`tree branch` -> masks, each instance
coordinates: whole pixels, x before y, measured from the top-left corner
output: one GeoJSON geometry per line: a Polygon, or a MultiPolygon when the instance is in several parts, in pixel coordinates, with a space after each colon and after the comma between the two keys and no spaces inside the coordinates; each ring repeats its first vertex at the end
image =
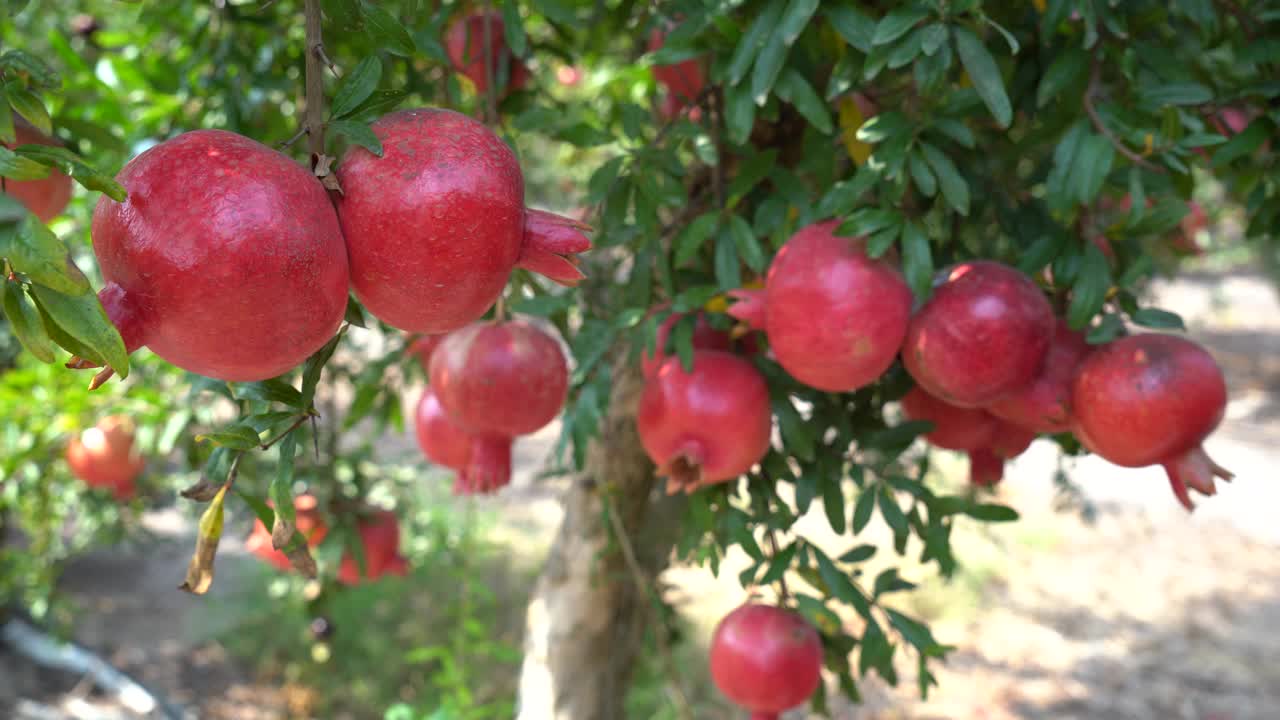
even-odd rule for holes
{"type": "Polygon", "coordinates": [[[1086,112],[1096,130],[1108,139],[1118,152],[1135,164],[1156,173],[1167,174],[1166,169],[1153,163],[1127,147],[1115,133],[1104,123],[1093,102],[1093,98],[1100,86],[1101,72],[1101,57],[1095,52],[1092,64],[1091,76],[1083,97],[1083,105],[1086,112]]]}
{"type": "Polygon", "coordinates": [[[324,67],[322,29],[322,10],[320,0],[304,0],[306,49],[305,56],[305,105],[304,124],[308,137],[308,147],[311,154],[311,165],[315,167],[324,151],[324,67]]]}

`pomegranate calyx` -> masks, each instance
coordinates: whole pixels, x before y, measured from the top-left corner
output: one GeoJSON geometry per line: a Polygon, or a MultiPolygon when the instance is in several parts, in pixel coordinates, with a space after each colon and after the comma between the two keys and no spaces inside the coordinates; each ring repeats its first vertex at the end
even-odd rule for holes
{"type": "Polygon", "coordinates": [[[702,468],[704,454],[700,443],[691,440],[686,443],[658,473],[667,477],[667,494],[672,495],[681,492],[691,493],[701,485],[703,477],[702,468]]]}
{"type": "Polygon", "coordinates": [[[970,470],[970,485],[977,487],[990,487],[996,485],[1003,479],[1004,459],[992,450],[988,448],[981,448],[969,452],[970,470]]]}
{"type": "Polygon", "coordinates": [[[729,315],[741,321],[754,330],[765,330],[766,319],[765,291],[760,289],[744,289],[731,290],[728,295],[737,301],[726,310],[729,315]]]}
{"type": "Polygon", "coordinates": [[[492,494],[510,483],[511,470],[512,438],[498,435],[481,435],[473,438],[468,466],[459,473],[455,487],[455,494],[492,494]]]}
{"type": "Polygon", "coordinates": [[[1167,474],[1173,491],[1178,500],[1190,513],[1195,507],[1190,495],[1189,489],[1206,496],[1216,495],[1215,477],[1228,482],[1233,479],[1234,474],[1214,462],[1200,445],[1183,454],[1163,464],[1167,474]]]}
{"type": "Polygon", "coordinates": [[[591,241],[584,233],[592,230],[590,226],[570,218],[539,210],[526,209],[524,235],[517,266],[543,275],[562,285],[570,287],[576,286],[585,276],[577,266],[576,254],[591,249],[591,241]]]}

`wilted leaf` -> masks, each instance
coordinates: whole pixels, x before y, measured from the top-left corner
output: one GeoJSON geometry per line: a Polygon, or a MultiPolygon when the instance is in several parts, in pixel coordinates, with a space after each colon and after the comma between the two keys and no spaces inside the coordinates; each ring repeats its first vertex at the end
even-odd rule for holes
{"type": "Polygon", "coordinates": [[[190,561],[184,582],[179,589],[195,594],[205,594],[211,586],[214,578],[214,566],[218,545],[223,531],[224,503],[227,486],[225,484],[215,495],[199,521],[196,548],[190,561]]]}

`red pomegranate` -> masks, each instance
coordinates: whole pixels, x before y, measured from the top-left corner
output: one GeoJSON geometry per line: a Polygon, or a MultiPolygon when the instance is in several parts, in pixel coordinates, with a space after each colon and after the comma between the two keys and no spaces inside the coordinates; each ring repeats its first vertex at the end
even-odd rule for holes
{"type": "Polygon", "coordinates": [[[445,412],[432,391],[428,388],[423,394],[417,407],[415,429],[419,446],[430,461],[457,471],[453,490],[458,495],[483,494],[495,492],[510,482],[512,438],[498,435],[473,436],[458,426],[445,412]]]}
{"type": "Polygon", "coordinates": [[[970,470],[970,483],[975,486],[992,486],[1003,480],[1004,462],[1020,455],[1027,450],[1036,437],[1036,433],[1008,422],[993,417],[993,429],[991,439],[986,446],[969,452],[970,470]]]}
{"type": "Polygon", "coordinates": [[[933,422],[934,428],[923,436],[931,444],[941,448],[959,451],[970,451],[988,447],[992,442],[999,420],[982,410],[955,406],[931,395],[919,387],[914,387],[900,402],[904,413],[909,419],[933,422]]]}
{"type": "MultiPolygon", "coordinates": [[[[667,65],[654,65],[652,70],[656,81],[666,87],[669,94],[686,104],[692,102],[700,95],[706,84],[706,74],[701,59],[694,58],[667,65]]],[[[661,28],[655,28],[650,32],[647,49],[651,52],[659,50],[664,46],[667,32],[661,28]]]]}
{"type": "Polygon", "coordinates": [[[787,609],[759,604],[745,604],[723,618],[714,632],[710,647],[710,669],[715,684],[728,699],[752,712],[752,720],[776,720],[781,713],[806,701],[820,686],[823,657],[823,645],[818,632],[798,614],[787,609]]]}
{"type": "Polygon", "coordinates": [[[66,451],[66,459],[72,473],[91,487],[109,489],[119,501],[125,501],[133,497],[136,491],[135,480],[144,468],[144,460],[133,450],[135,428],[132,420],[123,416],[108,416],[69,441],[66,451]]]}
{"type": "MultiPolygon", "coordinates": [[[[14,197],[43,222],[47,222],[62,213],[69,201],[72,191],[72,179],[57,169],[50,168],[48,175],[40,179],[20,181],[6,178],[4,182],[4,192],[14,197]]],[[[18,115],[14,115],[15,143],[5,145],[6,149],[28,144],[60,146],[60,142],[44,134],[18,115]]]]}
{"type": "Polygon", "coordinates": [[[503,95],[510,91],[517,91],[526,87],[529,77],[529,71],[521,60],[513,55],[505,40],[505,24],[499,12],[474,12],[457,19],[448,28],[445,39],[446,52],[453,67],[473,82],[478,93],[486,93],[489,86],[489,72],[493,73],[493,82],[499,82],[500,69],[505,66],[508,70],[507,84],[502,90],[503,95]],[[487,69],[485,53],[486,33],[488,33],[489,57],[487,69]]]}
{"type": "Polygon", "coordinates": [[[867,257],[863,240],[834,235],[840,221],[828,221],[801,228],[772,260],[763,291],[739,290],[732,293],[739,301],[729,308],[729,313],[765,331],[778,363],[799,381],[817,389],[835,392],[850,392],[873,382],[893,364],[905,334],[914,298],[901,275],[887,260],[867,257]]]}
{"type": "Polygon", "coordinates": [[[364,555],[364,573],[361,572],[359,564],[349,549],[343,556],[337,577],[340,582],[347,585],[357,585],[363,580],[376,580],[386,575],[404,576],[407,572],[407,562],[399,552],[400,537],[398,519],[393,511],[378,511],[357,520],[357,529],[364,555]]]}
{"type": "Polygon", "coordinates": [[[152,148],[131,160],[116,178],[130,193],[122,203],[103,196],[95,209],[92,226],[93,245],[106,283],[99,296],[130,351],[145,345],[172,364],[202,375],[230,381],[256,381],[278,376],[299,364],[331,338],[344,317],[348,288],[347,255],[335,213],[324,188],[311,173],[287,157],[248,138],[225,131],[204,130],[185,133],[152,148]]]}
{"type": "Polygon", "coordinates": [[[1232,474],[1212,461],[1200,445],[1217,426],[1224,415],[1227,397],[1224,375],[1210,354],[1198,345],[1182,337],[1158,334],[1139,334],[1117,340],[1095,350],[1077,369],[1072,388],[1075,434],[1088,449],[1114,464],[1129,467],[1163,464],[1177,499],[1189,510],[1193,509],[1188,487],[1205,495],[1216,494],[1215,477],[1231,480],[1232,474]]]}
{"type": "Polygon", "coordinates": [[[367,309],[383,321],[405,331],[441,334],[475,321],[497,300],[514,266],[524,267],[571,286],[583,277],[570,257],[591,247],[582,231],[586,226],[574,220],[524,207],[523,175],[511,149],[486,126],[466,116],[449,110],[417,109],[391,113],[371,125],[386,150],[382,159],[357,146],[348,151],[337,174],[344,193],[336,202],[350,261],[352,286],[367,309]]]}
{"type": "Polygon", "coordinates": [[[1037,376],[1031,382],[986,408],[993,415],[1037,433],[1057,433],[1069,431],[1071,423],[1071,382],[1076,368],[1092,349],[1086,341],[1083,333],[1071,330],[1064,319],[1056,322],[1055,332],[1043,365],[1037,376]]]}
{"type": "Polygon", "coordinates": [[[700,487],[737,478],[763,458],[770,445],[771,413],[768,391],[764,379],[751,363],[729,353],[711,350],[699,350],[694,353],[692,373],[685,372],[678,357],[668,357],[646,382],[640,400],[637,423],[642,446],[658,467],[658,473],[668,477],[668,492],[692,492],[700,487]]]}
{"type": "MultiPolygon", "coordinates": [[[[641,359],[642,374],[647,378],[651,376],[666,359],[665,349],[672,329],[679,320],[684,317],[684,313],[671,313],[657,328],[654,353],[650,354],[647,350],[642,352],[641,359]]],[[[730,351],[733,344],[729,334],[713,327],[707,322],[705,314],[699,311],[696,318],[692,337],[692,347],[696,349],[730,351]]]]}
{"type": "MultiPolygon", "coordinates": [[[[328,534],[328,529],[324,522],[315,497],[307,493],[294,497],[295,513],[295,527],[307,542],[308,547],[315,548],[319,546],[328,534]]],[[[285,552],[273,549],[271,532],[260,519],[256,519],[250,536],[246,541],[246,550],[282,571],[288,571],[293,568],[285,552]]]]}
{"type": "Polygon", "coordinates": [[[905,367],[915,380],[931,394],[954,405],[971,408],[990,405],[1034,380],[1044,361],[1054,330],[1054,315],[1046,298],[1029,278],[1011,267],[992,261],[976,261],[956,265],[946,271],[944,283],[935,288],[932,296],[910,321],[902,351],[905,367]]]}
{"type": "Polygon", "coordinates": [[[500,435],[508,438],[534,432],[553,420],[559,413],[565,400],[568,384],[567,364],[559,342],[544,331],[523,320],[477,323],[452,333],[441,343],[433,357],[430,369],[431,387],[451,419],[461,427],[475,435],[500,435]]]}

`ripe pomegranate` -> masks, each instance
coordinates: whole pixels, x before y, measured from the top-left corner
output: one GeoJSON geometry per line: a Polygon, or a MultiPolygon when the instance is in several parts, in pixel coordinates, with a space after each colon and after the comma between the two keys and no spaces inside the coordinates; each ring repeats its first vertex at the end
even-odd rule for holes
{"type": "MultiPolygon", "coordinates": [[[[671,313],[657,328],[654,351],[651,355],[646,349],[641,356],[642,373],[646,378],[650,377],[665,360],[667,356],[665,350],[672,328],[685,315],[682,313],[671,313]]],[[[696,349],[730,351],[733,343],[728,333],[715,328],[708,323],[704,313],[698,311],[692,337],[692,347],[696,349]]]]}
{"type": "MultiPolygon", "coordinates": [[[[6,178],[4,182],[4,192],[14,197],[43,222],[47,222],[62,213],[69,201],[72,191],[72,179],[56,168],[50,168],[48,175],[42,179],[20,181],[6,178]]],[[[15,142],[4,147],[11,148],[21,145],[30,144],[61,146],[60,142],[44,134],[18,115],[14,115],[15,142]]]]}
{"type": "Polygon", "coordinates": [[[778,363],[800,382],[832,393],[852,391],[873,382],[893,364],[905,334],[914,298],[898,270],[886,259],[869,259],[862,240],[835,236],[839,220],[813,224],[799,230],[774,257],[762,291],[741,290],[731,293],[740,301],[729,308],[729,313],[765,331],[778,363]]]}
{"type": "Polygon", "coordinates": [[[340,582],[347,585],[357,585],[363,580],[376,580],[385,575],[404,576],[407,572],[407,562],[399,552],[399,524],[395,513],[390,511],[378,511],[357,520],[357,530],[363,550],[365,572],[361,573],[359,564],[349,549],[343,556],[337,577],[340,582]]]}
{"type": "Polygon", "coordinates": [[[1004,462],[1020,455],[1027,450],[1036,437],[1036,433],[1009,422],[993,417],[993,429],[991,439],[986,446],[969,452],[970,472],[970,484],[976,486],[992,486],[1003,480],[1004,462]]]}
{"type": "Polygon", "coordinates": [[[418,443],[429,461],[457,471],[453,492],[461,495],[491,493],[508,484],[510,480],[512,438],[496,435],[473,436],[450,419],[431,390],[427,389],[423,394],[417,407],[415,428],[418,443]]]}
{"type": "Polygon", "coordinates": [[[118,500],[125,501],[133,497],[136,491],[135,481],[145,465],[144,460],[133,450],[135,426],[129,418],[122,416],[108,416],[69,441],[66,451],[66,459],[72,473],[91,487],[109,489],[118,500]]]}
{"type": "Polygon", "coordinates": [[[474,12],[457,19],[448,28],[445,39],[446,52],[453,67],[460,73],[472,81],[478,93],[486,93],[489,87],[489,71],[495,82],[499,82],[499,71],[505,65],[508,69],[508,81],[501,94],[524,89],[529,79],[529,71],[522,61],[513,55],[505,40],[505,24],[499,12],[474,12]],[[486,31],[488,35],[489,59],[485,58],[486,31]]]}
{"type": "Polygon", "coordinates": [[[714,632],[710,647],[710,669],[715,684],[732,702],[751,711],[753,720],[776,720],[779,714],[804,702],[816,691],[821,682],[823,647],[819,633],[798,614],[787,609],[759,604],[746,604],[732,611],[722,619],[714,632]]]}
{"type": "Polygon", "coordinates": [[[180,135],[151,148],[129,162],[116,178],[130,193],[122,204],[103,195],[95,209],[92,225],[93,245],[106,283],[99,296],[130,352],[144,345],[174,365],[199,374],[230,381],[256,381],[275,377],[298,365],[333,336],[345,314],[348,280],[346,252],[337,219],[325,189],[311,173],[284,155],[242,136],[220,130],[200,130],[180,135]]]}
{"type": "Polygon", "coordinates": [[[692,492],[702,486],[734,479],[746,472],[764,457],[770,445],[771,413],[768,392],[764,379],[752,364],[729,353],[711,350],[696,350],[694,355],[692,372],[686,374],[678,357],[668,357],[646,382],[640,400],[637,422],[641,442],[646,452],[658,467],[658,473],[668,477],[668,492],[692,492]]]}
{"type": "MultiPolygon", "coordinates": [[[[318,547],[327,536],[328,528],[324,523],[316,498],[308,493],[294,497],[295,513],[295,526],[310,548],[318,547]]],[[[250,536],[246,541],[246,550],[282,571],[290,571],[292,566],[285,552],[273,549],[271,531],[261,520],[257,518],[250,536]]]]}
{"type": "Polygon", "coordinates": [[[1031,382],[1040,370],[1054,332],[1053,309],[1036,285],[1026,276],[1011,267],[992,261],[976,261],[959,264],[945,271],[945,281],[936,287],[931,298],[911,317],[902,351],[905,368],[925,390],[946,402],[963,407],[979,407],[992,404],[1031,382]]]}
{"type": "Polygon", "coordinates": [[[1038,375],[1028,384],[986,408],[993,415],[1037,433],[1058,433],[1068,431],[1071,425],[1071,382],[1076,368],[1092,349],[1086,341],[1083,333],[1071,330],[1065,320],[1059,319],[1043,365],[1038,375]]]}
{"type": "MultiPolygon", "coordinates": [[[[653,75],[658,83],[665,86],[671,96],[675,97],[681,108],[695,100],[706,86],[706,74],[701,59],[694,58],[671,64],[653,66],[653,75]]],[[[662,28],[654,28],[650,33],[648,41],[648,49],[651,53],[664,47],[667,34],[662,28]]]]}
{"type": "Polygon", "coordinates": [[[1158,334],[1137,334],[1117,340],[1095,350],[1077,369],[1072,388],[1075,434],[1087,448],[1110,462],[1127,467],[1163,464],[1177,499],[1190,511],[1194,507],[1187,487],[1205,495],[1215,495],[1215,476],[1230,481],[1232,474],[1212,461],[1200,444],[1218,426],[1224,414],[1227,396],[1224,375],[1210,354],[1198,345],[1182,337],[1158,334]]]}
{"type": "Polygon", "coordinates": [[[935,427],[923,436],[930,443],[941,448],[959,451],[974,451],[989,446],[997,429],[997,419],[983,410],[955,406],[929,394],[920,387],[914,387],[900,401],[904,413],[909,419],[931,421],[935,427]]]}
{"type": "Polygon", "coordinates": [[[559,342],[544,331],[522,320],[477,323],[452,333],[441,343],[433,357],[430,369],[430,384],[440,403],[454,422],[474,435],[500,435],[508,438],[534,432],[553,420],[559,413],[565,400],[568,384],[567,364],[559,342]]]}
{"type": "Polygon", "coordinates": [[[386,323],[410,332],[443,333],[475,321],[495,302],[515,266],[527,268],[570,286],[583,277],[571,257],[591,247],[582,223],[553,214],[524,208],[523,176],[512,150],[486,126],[464,115],[447,110],[415,109],[391,113],[371,125],[386,150],[382,159],[357,146],[348,151],[336,175],[345,193],[336,202],[350,261],[352,286],[367,309],[386,323]]]}

